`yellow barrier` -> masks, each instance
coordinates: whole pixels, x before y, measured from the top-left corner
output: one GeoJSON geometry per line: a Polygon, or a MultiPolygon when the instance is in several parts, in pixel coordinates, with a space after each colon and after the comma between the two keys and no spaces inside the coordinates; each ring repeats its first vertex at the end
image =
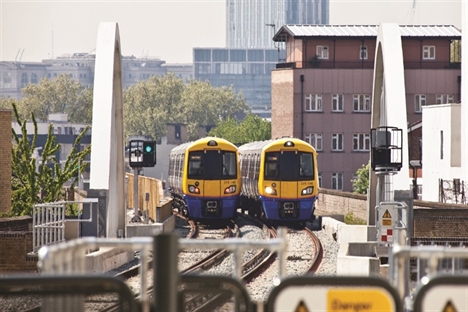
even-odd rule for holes
{"type": "MultiPolygon", "coordinates": [[[[143,176],[138,176],[138,205],[139,211],[146,211],[147,207],[149,211],[149,216],[151,219],[156,220],[156,207],[160,205],[160,202],[163,198],[163,193],[162,184],[161,180],[149,177],[143,176]],[[149,193],[149,198],[148,207],[145,200],[145,193],[149,193]]],[[[131,173],[126,173],[127,179],[127,207],[134,208],[133,200],[134,192],[134,175],[131,173]]]]}

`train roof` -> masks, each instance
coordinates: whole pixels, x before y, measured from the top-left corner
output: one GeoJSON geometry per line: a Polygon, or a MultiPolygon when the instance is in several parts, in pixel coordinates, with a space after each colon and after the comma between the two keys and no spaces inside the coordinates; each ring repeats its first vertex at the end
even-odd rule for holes
{"type": "Polygon", "coordinates": [[[258,141],[245,144],[239,147],[239,150],[241,153],[246,151],[257,150],[265,150],[275,145],[283,145],[288,141],[292,141],[295,145],[299,145],[301,147],[308,147],[312,149],[315,153],[315,150],[313,146],[312,146],[308,143],[300,139],[295,138],[291,138],[287,137],[289,138],[271,139],[273,140],[262,141],[258,141]]]}
{"type": "Polygon", "coordinates": [[[173,148],[170,152],[184,151],[198,146],[209,147],[221,146],[226,147],[228,146],[235,150],[239,149],[234,144],[225,139],[216,137],[206,137],[204,138],[198,139],[198,140],[185,143],[173,148]]]}

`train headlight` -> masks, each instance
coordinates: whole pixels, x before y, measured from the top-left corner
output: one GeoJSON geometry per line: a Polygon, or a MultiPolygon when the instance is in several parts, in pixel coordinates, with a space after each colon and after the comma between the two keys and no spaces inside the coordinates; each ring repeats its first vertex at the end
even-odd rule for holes
{"type": "Polygon", "coordinates": [[[310,186],[306,188],[301,191],[301,195],[308,195],[312,194],[314,189],[313,186],[310,186]]]}
{"type": "Polygon", "coordinates": [[[236,190],[236,186],[234,185],[232,185],[230,186],[226,188],[225,187],[224,194],[231,194],[235,192],[236,190]]]}
{"type": "Polygon", "coordinates": [[[276,189],[273,188],[269,186],[268,185],[265,189],[265,192],[270,195],[277,195],[277,193],[276,189]]]}
{"type": "Polygon", "coordinates": [[[188,189],[190,193],[199,194],[200,194],[200,189],[197,187],[193,185],[189,185],[188,189]]]}

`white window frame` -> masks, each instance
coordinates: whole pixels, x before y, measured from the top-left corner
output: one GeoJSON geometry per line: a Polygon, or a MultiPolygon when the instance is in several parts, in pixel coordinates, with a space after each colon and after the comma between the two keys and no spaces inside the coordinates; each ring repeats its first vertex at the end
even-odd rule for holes
{"type": "Polygon", "coordinates": [[[308,112],[322,112],[323,108],[322,101],[322,94],[306,94],[305,97],[305,111],[308,112]]]}
{"type": "Polygon", "coordinates": [[[353,97],[353,112],[370,112],[370,105],[371,99],[369,94],[354,94],[353,97]]]}
{"type": "Polygon", "coordinates": [[[332,151],[343,151],[343,134],[341,133],[335,133],[333,134],[332,135],[332,142],[331,147],[332,145],[332,151]]]}
{"type": "Polygon", "coordinates": [[[421,113],[422,111],[422,106],[425,106],[426,104],[427,98],[426,94],[415,94],[414,111],[416,113],[421,113]]]}
{"type": "Polygon", "coordinates": [[[323,149],[323,135],[320,133],[306,133],[305,136],[304,141],[305,141],[314,147],[316,151],[322,151],[323,149]]]}
{"type": "Polygon", "coordinates": [[[437,94],[436,97],[436,104],[441,104],[454,103],[454,96],[450,94],[437,94]]]}
{"type": "Polygon", "coordinates": [[[366,45],[362,45],[361,44],[359,53],[360,55],[360,60],[367,60],[368,58],[368,50],[366,45]]]}
{"type": "Polygon", "coordinates": [[[423,60],[434,60],[436,57],[436,47],[434,46],[424,45],[423,48],[423,60]]]}
{"type": "Polygon", "coordinates": [[[329,59],[329,47],[327,46],[319,46],[319,44],[316,48],[316,54],[319,60],[320,59],[329,59]]]}
{"type": "Polygon", "coordinates": [[[366,133],[357,133],[353,134],[353,151],[370,151],[370,134],[366,133]]]}
{"type": "Polygon", "coordinates": [[[343,112],[344,110],[344,95],[342,94],[333,94],[332,97],[332,111],[335,112],[343,112]]]}
{"type": "Polygon", "coordinates": [[[331,189],[339,190],[343,190],[343,173],[339,172],[340,173],[332,173],[331,185],[331,189]]]}

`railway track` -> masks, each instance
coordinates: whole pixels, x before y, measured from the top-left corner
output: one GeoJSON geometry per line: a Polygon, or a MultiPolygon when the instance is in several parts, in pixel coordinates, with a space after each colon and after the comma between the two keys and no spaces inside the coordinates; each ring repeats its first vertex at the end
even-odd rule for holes
{"type": "MultiPolygon", "coordinates": [[[[181,274],[194,274],[198,275],[205,274],[209,270],[224,261],[232,261],[229,267],[234,268],[230,275],[236,275],[234,261],[228,259],[232,252],[225,249],[216,249],[210,250],[196,251],[182,250],[181,253],[186,253],[188,258],[192,258],[192,264],[178,267],[181,274]]],[[[216,293],[192,292],[184,297],[184,303],[185,311],[211,311],[219,309],[228,311],[236,301],[229,292],[220,292],[218,288],[216,293]]],[[[249,256],[243,255],[242,259],[241,276],[243,283],[248,286],[252,281],[262,275],[277,259],[276,254],[266,249],[251,251],[249,256]]],[[[193,222],[187,221],[190,227],[185,238],[211,240],[233,238],[240,238],[240,229],[235,225],[231,225],[221,229],[207,226],[198,226],[193,222]]],[[[85,301],[86,311],[120,311],[122,307],[118,305],[116,297],[90,296],[85,301]]],[[[307,272],[313,272],[318,268],[321,257],[321,250],[320,243],[313,233],[305,227],[303,235],[309,235],[316,246],[312,249],[317,251],[315,256],[302,256],[292,255],[287,257],[287,262],[309,261],[314,258],[307,272]]],[[[152,295],[153,287],[149,284],[143,301],[139,294],[135,296],[135,301],[139,303],[144,302],[141,306],[141,311],[149,311],[150,307],[148,303],[152,295]]],[[[131,279],[142,272],[140,267],[136,266],[117,275],[123,279],[131,279]]],[[[277,238],[277,233],[275,228],[257,224],[263,227],[263,232],[268,233],[269,238],[277,238]]],[[[147,260],[146,267],[148,274],[147,280],[151,283],[153,279],[148,275],[152,275],[151,262],[147,260]]],[[[139,292],[134,284],[131,288],[134,293],[139,292]]],[[[292,235],[293,231],[289,230],[288,236],[292,235]]],[[[230,274],[227,270],[225,276],[230,274]]],[[[254,223],[259,221],[250,220],[254,223]]]]}

